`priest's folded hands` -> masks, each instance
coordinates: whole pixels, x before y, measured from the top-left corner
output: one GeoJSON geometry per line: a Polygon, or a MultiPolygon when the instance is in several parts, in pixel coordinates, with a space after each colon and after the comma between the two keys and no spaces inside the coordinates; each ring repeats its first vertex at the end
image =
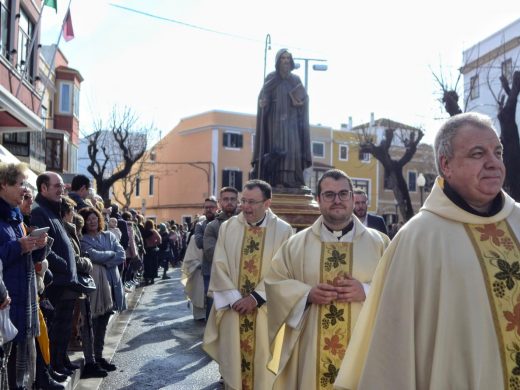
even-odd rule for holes
{"type": "Polygon", "coordinates": [[[366,297],[362,284],[357,280],[347,275],[347,276],[335,278],[333,285],[326,283],[321,283],[315,286],[310,290],[307,301],[311,303],[323,305],[324,304],[329,304],[333,301],[344,302],[363,302],[366,297]]]}
{"type": "Polygon", "coordinates": [[[242,298],[238,300],[232,305],[232,309],[236,311],[240,314],[251,314],[256,309],[257,305],[257,303],[255,299],[250,295],[247,296],[242,298]]]}

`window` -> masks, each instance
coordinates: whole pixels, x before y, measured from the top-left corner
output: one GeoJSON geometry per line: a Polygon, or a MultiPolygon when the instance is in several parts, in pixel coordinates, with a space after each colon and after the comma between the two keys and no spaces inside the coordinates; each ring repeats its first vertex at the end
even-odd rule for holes
{"type": "Polygon", "coordinates": [[[135,183],[135,196],[138,197],[140,196],[140,179],[141,178],[137,177],[135,183]]]}
{"type": "Polygon", "coordinates": [[[69,170],[69,139],[66,137],[64,137],[63,142],[63,150],[62,167],[62,171],[64,172],[68,172],[69,170]]]}
{"type": "Polygon", "coordinates": [[[62,138],[57,135],[55,137],[48,135],[46,141],[46,153],[45,160],[47,167],[47,169],[61,171],[63,166],[62,162],[63,158],[63,142],[62,138]]]}
{"type": "Polygon", "coordinates": [[[223,137],[223,146],[229,148],[242,148],[243,146],[243,135],[238,133],[224,132],[223,137]]]}
{"type": "Polygon", "coordinates": [[[228,186],[233,187],[238,190],[240,191],[242,188],[242,172],[238,170],[226,169],[224,169],[222,175],[222,185],[223,187],[228,186]]]}
{"type": "Polygon", "coordinates": [[[78,87],[76,86],[74,86],[74,94],[73,99],[74,97],[73,106],[74,116],[77,118],[79,118],[79,97],[80,91],[78,87]]]}
{"type": "Polygon", "coordinates": [[[339,145],[339,160],[342,161],[348,161],[348,145],[339,145]]]}
{"type": "Polygon", "coordinates": [[[513,72],[512,63],[512,59],[510,58],[502,62],[501,67],[501,75],[504,76],[505,76],[508,81],[508,82],[512,82],[512,76],[513,72]]]}
{"type": "Polygon", "coordinates": [[[150,196],[154,195],[154,175],[150,175],[149,180],[149,194],[150,196]]]}
{"type": "Polygon", "coordinates": [[[32,79],[33,73],[32,54],[34,51],[34,46],[29,53],[29,50],[31,46],[31,41],[33,36],[34,24],[30,20],[28,16],[24,10],[20,9],[18,44],[18,69],[26,79],[32,79]]]}
{"type": "Polygon", "coordinates": [[[189,228],[191,226],[192,220],[192,216],[190,215],[184,215],[183,214],[182,219],[183,224],[187,224],[189,228]]]}
{"type": "Polygon", "coordinates": [[[20,156],[29,156],[30,151],[29,138],[29,133],[26,132],[22,133],[3,133],[3,144],[12,154],[20,156]]]}
{"type": "Polygon", "coordinates": [[[8,58],[9,54],[9,46],[8,48],[9,40],[9,36],[10,14],[9,6],[10,0],[0,0],[0,53],[3,57],[8,58]]]}
{"type": "Polygon", "coordinates": [[[393,181],[391,177],[390,176],[389,172],[385,169],[384,174],[384,189],[387,190],[392,190],[393,188],[393,181]]]}
{"type": "Polygon", "coordinates": [[[322,142],[312,142],[312,151],[313,157],[322,158],[326,157],[325,156],[324,150],[325,148],[325,144],[322,142]]]}
{"type": "Polygon", "coordinates": [[[413,171],[408,171],[408,190],[411,192],[416,192],[417,190],[417,186],[416,182],[417,176],[417,172],[413,171]]]}
{"type": "Polygon", "coordinates": [[[480,76],[476,75],[470,78],[470,99],[475,99],[479,97],[479,77],[480,76]]]}
{"type": "Polygon", "coordinates": [[[368,199],[368,203],[370,203],[370,181],[367,179],[354,179],[353,177],[352,181],[353,185],[354,188],[358,188],[364,190],[367,195],[368,199]]]}
{"type": "Polygon", "coordinates": [[[72,99],[73,87],[71,83],[61,82],[59,89],[60,92],[59,97],[59,113],[72,114],[72,99]]]}
{"type": "Polygon", "coordinates": [[[70,172],[77,172],[78,170],[77,162],[78,158],[78,148],[75,146],[71,144],[70,147],[70,172]]]}
{"type": "Polygon", "coordinates": [[[370,153],[361,152],[361,150],[360,149],[358,157],[359,161],[367,163],[370,162],[370,153]]]}
{"type": "Polygon", "coordinates": [[[30,148],[29,152],[30,156],[43,163],[45,162],[45,134],[42,132],[31,132],[29,135],[30,141],[29,139],[30,148]]]}

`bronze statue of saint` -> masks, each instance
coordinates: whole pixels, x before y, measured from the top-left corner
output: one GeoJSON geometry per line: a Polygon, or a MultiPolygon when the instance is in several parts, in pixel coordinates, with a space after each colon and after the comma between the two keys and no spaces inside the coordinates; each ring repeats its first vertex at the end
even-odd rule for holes
{"type": "Polygon", "coordinates": [[[280,49],[276,56],[276,70],[267,76],[259,96],[256,129],[256,135],[252,163],[252,177],[262,179],[269,182],[273,187],[300,188],[305,186],[303,171],[312,164],[309,127],[308,102],[308,95],[299,77],[291,73],[295,66],[291,53],[286,49],[280,49]]]}

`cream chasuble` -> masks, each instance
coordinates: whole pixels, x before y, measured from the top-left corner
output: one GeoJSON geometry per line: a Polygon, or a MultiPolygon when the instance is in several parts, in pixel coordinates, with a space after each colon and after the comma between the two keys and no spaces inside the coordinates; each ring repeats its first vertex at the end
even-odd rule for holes
{"type": "MultiPolygon", "coordinates": [[[[292,227],[268,210],[262,227],[249,227],[242,214],[231,218],[221,225],[214,256],[209,290],[215,293],[221,293],[225,296],[227,292],[234,292],[240,296],[248,296],[253,290],[261,296],[265,296],[264,277],[271,265],[271,260],[275,252],[292,233],[292,227]]],[[[269,348],[267,336],[267,307],[263,305],[250,315],[240,315],[228,306],[218,310],[212,308],[204,334],[203,348],[218,364],[227,389],[271,389],[274,375],[265,368],[269,357],[269,348]]]]}
{"type": "Polygon", "coordinates": [[[194,320],[205,318],[205,312],[204,308],[205,304],[204,293],[204,284],[201,271],[202,257],[202,249],[197,248],[194,237],[192,237],[189,243],[183,260],[181,269],[182,275],[181,282],[185,287],[185,293],[191,303],[194,320]]]}
{"type": "Polygon", "coordinates": [[[387,249],[376,270],[369,295],[361,312],[335,384],[335,389],[391,389],[410,390],[421,389],[436,390],[455,389],[466,390],[518,389],[520,369],[517,364],[520,360],[519,312],[520,274],[518,237],[520,233],[520,209],[513,199],[503,192],[503,208],[493,217],[480,217],[462,210],[445,195],[442,189],[443,181],[439,177],[421,211],[400,230],[387,249]]]}
{"type": "Polygon", "coordinates": [[[353,216],[354,226],[349,242],[339,242],[333,236],[325,242],[322,237],[322,218],[320,217],[311,227],[294,235],[282,246],[275,256],[271,270],[265,279],[269,319],[269,339],[271,343],[272,359],[269,366],[272,371],[277,373],[273,389],[288,390],[311,389],[331,389],[336,376],[354,325],[362,305],[359,301],[351,304],[334,302],[330,305],[305,305],[305,301],[311,288],[321,282],[334,283],[334,278],[347,273],[364,284],[369,284],[377,264],[388,242],[388,238],[377,231],[364,226],[353,216]]]}

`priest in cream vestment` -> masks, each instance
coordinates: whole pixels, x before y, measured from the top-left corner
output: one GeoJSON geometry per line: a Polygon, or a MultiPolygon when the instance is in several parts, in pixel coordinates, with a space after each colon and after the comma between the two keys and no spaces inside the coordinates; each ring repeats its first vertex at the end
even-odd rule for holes
{"type": "Polygon", "coordinates": [[[399,231],[380,262],[373,281],[370,294],[361,313],[335,385],[336,389],[366,389],[491,390],[520,388],[520,208],[502,189],[505,174],[501,144],[488,117],[472,112],[451,117],[440,130],[435,141],[436,161],[440,175],[420,212],[399,231]]]}
{"type": "Polygon", "coordinates": [[[201,269],[203,252],[196,245],[195,237],[191,235],[184,257],[181,268],[182,275],[181,282],[185,287],[184,292],[192,306],[193,320],[205,320],[205,308],[204,285],[201,269]]]}
{"type": "Polygon", "coordinates": [[[215,298],[204,334],[203,349],[218,363],[226,389],[240,389],[244,390],[261,389],[271,389],[274,376],[267,368],[269,353],[269,346],[267,336],[267,319],[266,298],[263,279],[270,267],[273,256],[280,246],[292,233],[292,227],[270,211],[271,189],[269,184],[260,180],[250,180],[244,187],[241,202],[242,212],[237,216],[231,218],[221,226],[214,255],[209,288],[215,298]]]}
{"type": "Polygon", "coordinates": [[[353,214],[353,195],[352,181],[343,171],[330,170],[323,175],[318,184],[318,200],[322,214],[313,225],[290,238],[280,249],[275,256],[271,270],[265,279],[268,306],[269,338],[271,343],[273,358],[269,365],[270,369],[277,374],[273,388],[283,390],[318,389],[331,389],[338,371],[356,321],[377,264],[389,240],[384,234],[364,226],[353,214]]]}

